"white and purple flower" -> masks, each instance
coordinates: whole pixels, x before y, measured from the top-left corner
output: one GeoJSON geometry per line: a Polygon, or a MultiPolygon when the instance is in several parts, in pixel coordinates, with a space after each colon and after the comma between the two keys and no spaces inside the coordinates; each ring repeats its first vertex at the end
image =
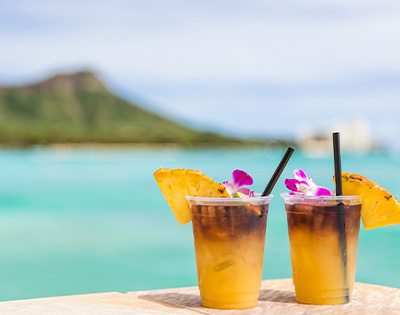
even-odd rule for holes
{"type": "Polygon", "coordinates": [[[251,176],[246,173],[245,171],[239,170],[234,170],[232,176],[232,182],[226,181],[223,182],[224,185],[227,191],[231,197],[238,196],[237,192],[238,193],[243,194],[249,197],[253,197],[254,195],[254,191],[250,190],[250,188],[244,186],[248,186],[253,184],[253,180],[251,176]]]}
{"type": "Polygon", "coordinates": [[[294,170],[295,179],[286,179],[285,182],[286,187],[292,191],[292,192],[288,194],[294,195],[317,196],[329,196],[333,194],[326,188],[316,185],[312,179],[306,175],[304,171],[300,170],[294,170]]]}

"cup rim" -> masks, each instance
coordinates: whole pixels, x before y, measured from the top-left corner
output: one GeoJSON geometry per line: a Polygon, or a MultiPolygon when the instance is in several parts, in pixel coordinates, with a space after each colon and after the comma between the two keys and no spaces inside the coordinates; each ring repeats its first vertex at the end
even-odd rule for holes
{"type": "Polygon", "coordinates": [[[233,205],[254,204],[252,205],[268,204],[273,197],[272,193],[271,195],[261,197],[261,194],[255,194],[255,197],[234,198],[230,197],[205,197],[187,196],[185,197],[188,202],[194,202],[195,204],[212,205],[233,205]]]}
{"type": "Polygon", "coordinates": [[[362,195],[348,195],[338,196],[334,195],[328,196],[318,196],[296,195],[291,195],[288,193],[281,193],[280,196],[284,199],[285,203],[286,201],[297,202],[305,203],[310,202],[316,202],[321,201],[319,202],[340,201],[347,201],[353,204],[355,203],[357,204],[361,204],[362,202],[362,195]]]}

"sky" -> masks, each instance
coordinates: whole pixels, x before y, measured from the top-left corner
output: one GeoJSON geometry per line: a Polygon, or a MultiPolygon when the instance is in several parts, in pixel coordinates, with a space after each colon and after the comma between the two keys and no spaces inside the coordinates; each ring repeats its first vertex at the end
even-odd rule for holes
{"type": "Polygon", "coordinates": [[[296,140],[302,131],[336,131],[338,123],[362,122],[376,141],[400,150],[400,123],[400,2],[396,0],[368,1],[329,0],[323,1],[312,0],[228,1],[164,0],[62,1],[58,0],[12,1],[0,0],[0,85],[14,85],[30,83],[56,73],[88,69],[96,72],[113,91],[123,97],[140,103],[144,107],[195,127],[219,131],[229,135],[248,137],[283,137],[296,140]]]}

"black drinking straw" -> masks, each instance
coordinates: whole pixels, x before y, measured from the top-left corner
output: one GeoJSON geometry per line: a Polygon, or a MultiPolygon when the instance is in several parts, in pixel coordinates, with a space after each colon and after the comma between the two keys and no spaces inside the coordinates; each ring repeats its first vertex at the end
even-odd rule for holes
{"type": "MultiPolygon", "coordinates": [[[[347,302],[349,302],[348,282],[347,271],[347,250],[345,229],[344,214],[344,206],[343,202],[339,202],[337,206],[338,212],[338,218],[339,240],[339,245],[343,254],[342,258],[343,272],[346,294],[347,298],[347,302]]],[[[339,132],[335,132],[333,135],[334,162],[335,166],[335,182],[336,196],[342,196],[342,184],[341,167],[340,144],[340,137],[339,132]]]]}
{"type": "Polygon", "coordinates": [[[266,196],[270,194],[280,176],[287,164],[290,158],[294,151],[294,149],[290,147],[289,146],[286,152],[270,180],[263,192],[261,196],[266,196]]]}
{"type": "Polygon", "coordinates": [[[340,136],[339,132],[335,132],[334,134],[333,132],[333,144],[334,154],[335,174],[335,180],[336,196],[342,196],[342,187],[341,166],[340,145],[340,136]]]}

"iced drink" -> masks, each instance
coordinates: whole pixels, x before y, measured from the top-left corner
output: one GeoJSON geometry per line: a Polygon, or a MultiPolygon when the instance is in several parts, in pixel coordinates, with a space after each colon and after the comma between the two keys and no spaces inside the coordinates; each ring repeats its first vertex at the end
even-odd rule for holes
{"type": "Polygon", "coordinates": [[[257,305],[262,276],[263,261],[266,226],[269,203],[272,196],[266,197],[238,198],[215,198],[187,197],[191,209],[198,278],[198,282],[203,306],[222,309],[240,309],[253,307],[257,305]]]}
{"type": "Polygon", "coordinates": [[[310,304],[341,304],[349,302],[355,280],[357,252],[360,222],[361,196],[305,196],[281,194],[284,199],[288,225],[293,281],[298,302],[310,304]]]}

